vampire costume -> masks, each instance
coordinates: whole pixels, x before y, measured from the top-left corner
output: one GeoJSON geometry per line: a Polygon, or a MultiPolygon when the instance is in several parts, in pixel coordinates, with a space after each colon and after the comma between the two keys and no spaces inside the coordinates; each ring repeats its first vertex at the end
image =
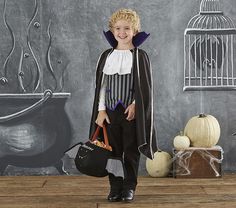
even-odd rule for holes
{"type": "Polygon", "coordinates": [[[113,174],[109,174],[109,179],[112,193],[119,193],[122,191],[135,191],[137,183],[138,169],[140,156],[140,152],[152,160],[154,157],[154,152],[157,151],[153,117],[153,86],[150,61],[145,51],[137,48],[149,35],[143,32],[137,34],[133,39],[133,44],[136,48],[129,50],[115,50],[117,43],[112,33],[109,30],[105,35],[109,42],[113,48],[109,49],[102,53],[98,61],[96,68],[96,85],[94,102],[90,128],[90,139],[96,128],[95,121],[98,115],[98,111],[106,109],[106,111],[111,123],[107,125],[107,129],[109,142],[113,149],[113,156],[116,157],[122,158],[124,166],[125,178],[117,177],[113,174]],[[135,119],[130,121],[126,120],[125,110],[131,103],[135,103],[135,119]]]}
{"type": "MultiPolygon", "coordinates": [[[[149,35],[144,32],[139,32],[133,39],[133,43],[135,48],[131,50],[133,57],[133,62],[132,68],[134,87],[135,111],[136,138],[138,150],[148,158],[153,159],[154,157],[154,153],[157,149],[156,144],[156,138],[154,126],[153,113],[153,85],[152,80],[151,67],[149,59],[145,51],[141,49],[137,48],[149,35]]],[[[98,113],[99,96],[104,75],[103,71],[106,61],[108,57],[114,50],[117,44],[116,40],[110,31],[104,33],[106,38],[113,48],[109,49],[102,53],[98,60],[96,68],[96,83],[95,94],[92,113],[89,138],[91,138],[96,129],[96,125],[95,121],[97,117],[98,113]]]]}

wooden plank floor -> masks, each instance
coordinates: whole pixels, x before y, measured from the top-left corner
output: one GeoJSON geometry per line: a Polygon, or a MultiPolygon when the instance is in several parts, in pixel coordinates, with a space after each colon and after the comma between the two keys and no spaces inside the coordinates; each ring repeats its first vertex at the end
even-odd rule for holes
{"type": "Polygon", "coordinates": [[[130,203],[111,203],[107,202],[106,197],[109,190],[108,182],[107,178],[96,178],[84,176],[20,176],[10,177],[4,176],[0,177],[0,207],[3,208],[85,208],[167,208],[222,208],[232,208],[236,207],[236,174],[229,174],[217,179],[185,179],[163,178],[139,177],[139,182],[136,193],[134,202],[130,203]]]}

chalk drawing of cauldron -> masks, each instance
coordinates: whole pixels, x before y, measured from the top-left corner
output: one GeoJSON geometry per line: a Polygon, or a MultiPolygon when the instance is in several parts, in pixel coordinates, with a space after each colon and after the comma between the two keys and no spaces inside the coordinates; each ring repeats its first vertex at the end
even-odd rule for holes
{"type": "Polygon", "coordinates": [[[63,163],[61,159],[64,155],[64,151],[69,147],[71,139],[71,127],[68,118],[64,109],[65,103],[71,93],[53,93],[49,90],[47,90],[43,93],[13,94],[0,94],[0,174],[3,174],[8,165],[14,165],[14,166],[31,168],[52,166],[56,167],[60,174],[64,174],[63,163]]]}

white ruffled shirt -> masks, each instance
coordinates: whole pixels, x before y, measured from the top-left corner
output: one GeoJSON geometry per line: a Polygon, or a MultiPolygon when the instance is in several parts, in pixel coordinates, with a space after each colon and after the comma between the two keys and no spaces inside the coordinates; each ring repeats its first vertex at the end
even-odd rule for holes
{"type": "Polygon", "coordinates": [[[114,50],[107,58],[106,62],[104,66],[103,73],[108,75],[112,75],[118,73],[119,75],[130,74],[131,72],[132,65],[133,61],[133,56],[131,51],[129,50],[120,50],[114,49],[114,50]]]}
{"type": "MultiPolygon", "coordinates": [[[[107,57],[103,70],[103,73],[107,75],[119,74],[120,75],[130,74],[131,72],[132,67],[133,63],[133,55],[131,51],[129,50],[122,50],[114,49],[112,53],[107,57]]],[[[100,93],[99,98],[99,100],[98,111],[105,110],[106,110],[105,102],[106,84],[106,78],[105,80],[103,75],[100,93]]],[[[132,102],[135,103],[135,100],[132,102]]]]}

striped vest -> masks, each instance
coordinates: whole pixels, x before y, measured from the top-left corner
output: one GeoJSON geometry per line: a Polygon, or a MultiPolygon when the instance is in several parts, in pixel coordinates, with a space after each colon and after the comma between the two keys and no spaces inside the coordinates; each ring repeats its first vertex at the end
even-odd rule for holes
{"type": "Polygon", "coordinates": [[[134,87],[133,74],[131,71],[131,74],[127,74],[121,75],[117,74],[111,75],[105,75],[107,80],[106,92],[105,99],[105,104],[108,109],[113,110],[120,104],[125,108],[133,102],[134,98],[134,87]]]}

